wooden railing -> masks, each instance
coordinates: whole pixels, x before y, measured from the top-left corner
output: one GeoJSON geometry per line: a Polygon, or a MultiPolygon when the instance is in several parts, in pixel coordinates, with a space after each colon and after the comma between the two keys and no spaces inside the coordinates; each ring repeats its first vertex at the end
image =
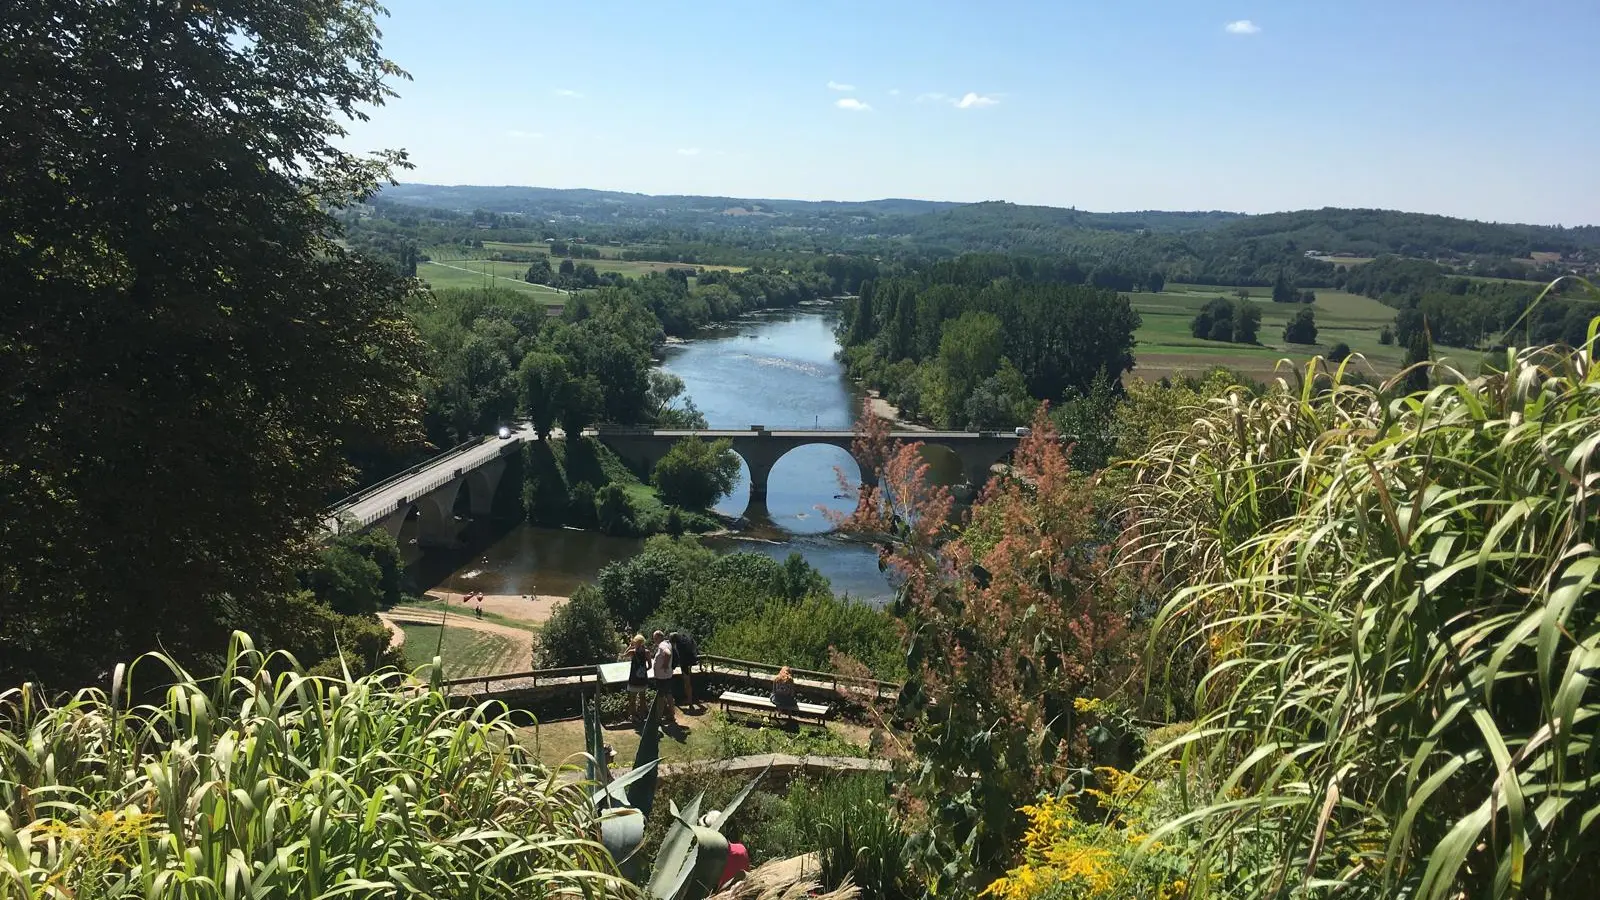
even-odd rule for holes
{"type": "MultiPolygon", "coordinates": [[[[801,686],[825,687],[839,694],[841,690],[868,693],[879,699],[892,699],[898,696],[902,686],[898,683],[863,677],[815,671],[789,667],[790,673],[801,686]]],[[[739,674],[747,678],[771,680],[783,666],[711,655],[701,657],[700,668],[709,673],[739,674]]]]}
{"type": "Polygon", "coordinates": [[[594,684],[599,680],[595,665],[538,669],[508,673],[500,673],[444,680],[442,684],[445,688],[482,685],[483,693],[490,693],[495,682],[531,682],[526,684],[516,684],[517,688],[533,688],[559,686],[570,686],[575,687],[594,684]]]}
{"type": "MultiPolygon", "coordinates": [[[[483,694],[504,690],[561,687],[578,687],[595,684],[598,680],[598,671],[595,665],[536,669],[449,679],[442,683],[447,688],[481,687],[483,694]]],[[[801,669],[790,667],[790,673],[802,688],[825,689],[838,694],[854,693],[867,694],[878,700],[891,700],[898,696],[902,686],[898,683],[869,678],[801,669]]],[[[711,655],[700,657],[698,672],[708,675],[735,675],[754,680],[771,681],[783,666],[711,655]]]]}

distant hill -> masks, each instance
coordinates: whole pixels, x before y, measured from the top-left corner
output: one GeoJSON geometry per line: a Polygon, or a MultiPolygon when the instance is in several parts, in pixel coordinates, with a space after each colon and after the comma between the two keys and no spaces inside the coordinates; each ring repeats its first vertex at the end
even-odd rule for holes
{"type": "Polygon", "coordinates": [[[374,203],[445,211],[524,217],[524,225],[559,235],[641,234],[643,229],[666,229],[682,240],[725,241],[813,249],[944,255],[980,251],[1064,254],[1156,264],[1200,260],[1197,270],[1216,270],[1221,259],[1244,277],[1277,259],[1310,253],[1374,256],[1385,253],[1434,259],[1521,258],[1537,253],[1593,264],[1600,259],[1600,226],[1575,227],[1489,223],[1428,214],[1384,210],[1331,208],[1253,215],[1221,211],[1145,211],[1104,213],[997,202],[962,204],[924,200],[822,201],[667,195],[507,186],[452,186],[404,184],[384,189],[374,203]]]}

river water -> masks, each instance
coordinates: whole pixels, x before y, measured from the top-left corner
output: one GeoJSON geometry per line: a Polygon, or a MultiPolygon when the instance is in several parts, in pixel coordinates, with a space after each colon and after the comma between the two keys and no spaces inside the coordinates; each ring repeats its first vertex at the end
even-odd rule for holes
{"type": "MultiPolygon", "coordinates": [[[[662,368],[684,380],[686,391],[713,429],[742,429],[758,423],[773,428],[849,428],[860,400],[834,358],[836,306],[818,306],[752,315],[665,350],[662,368]]],[[[843,513],[852,506],[857,466],[841,448],[820,445],[796,448],[778,462],[769,478],[768,521],[748,522],[737,536],[704,539],[718,550],[762,552],[780,560],[797,551],[831,581],[835,592],[881,603],[891,592],[872,547],[834,534],[824,508],[843,513]],[[839,484],[842,471],[849,486],[839,484]]],[[[418,572],[422,581],[452,590],[476,590],[492,594],[569,594],[580,584],[593,581],[600,567],[638,553],[643,541],[565,529],[517,525],[466,557],[437,562],[455,571],[418,572]]],[[[747,472],[742,469],[739,485],[716,505],[718,510],[734,517],[744,513],[748,492],[747,472]]]]}

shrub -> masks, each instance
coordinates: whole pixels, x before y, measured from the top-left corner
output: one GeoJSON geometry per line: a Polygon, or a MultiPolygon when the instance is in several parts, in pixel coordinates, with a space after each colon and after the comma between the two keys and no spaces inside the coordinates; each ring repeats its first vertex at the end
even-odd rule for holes
{"type": "Polygon", "coordinates": [[[256,653],[247,637],[236,634],[220,677],[198,681],[161,655],[144,656],[115,681],[111,694],[89,689],[55,702],[28,686],[0,693],[4,762],[0,791],[0,879],[5,896],[169,900],[194,897],[250,896],[304,900],[333,896],[419,896],[517,900],[542,892],[596,895],[615,889],[615,865],[596,841],[594,812],[585,789],[556,779],[517,742],[514,730],[489,707],[453,708],[447,697],[396,672],[349,681],[306,676],[289,661],[256,653]],[[134,706],[141,690],[163,699],[158,705],[134,706]]]}
{"type": "Polygon", "coordinates": [[[687,438],[676,443],[656,465],[653,478],[663,502],[697,511],[709,507],[720,497],[732,490],[739,473],[739,459],[731,450],[731,442],[726,439],[710,442],[694,438],[687,438]]]}
{"type": "MultiPolygon", "coordinates": [[[[391,646],[389,629],[373,615],[353,616],[339,614],[306,590],[275,599],[265,608],[261,641],[265,648],[285,653],[316,675],[339,675],[347,669],[354,675],[362,675],[386,668],[404,668],[404,656],[391,646]]],[[[272,657],[275,663],[283,663],[286,656],[272,657]]]]}
{"type": "Polygon", "coordinates": [[[1315,344],[1318,330],[1316,325],[1314,311],[1309,308],[1302,307],[1285,326],[1283,332],[1283,338],[1287,343],[1302,344],[1315,344]]]}
{"type": "Polygon", "coordinates": [[[1352,351],[1346,342],[1341,341],[1333,345],[1329,351],[1327,357],[1331,362],[1336,363],[1342,362],[1350,356],[1352,351]]]}
{"type": "Polygon", "coordinates": [[[866,665],[876,678],[897,681],[905,677],[904,655],[898,623],[889,614],[855,601],[818,594],[794,604],[770,604],[758,614],[724,625],[716,631],[711,652],[725,656],[819,671],[831,671],[835,651],[866,665]]]}
{"type": "Polygon", "coordinates": [[[579,587],[567,601],[558,606],[540,632],[535,652],[537,667],[560,667],[584,665],[614,661],[620,652],[621,643],[604,602],[595,588],[588,584],[579,587]]]}
{"type": "Polygon", "coordinates": [[[629,495],[623,487],[615,483],[610,483],[600,488],[595,495],[595,510],[596,520],[602,532],[609,535],[626,536],[637,533],[636,517],[629,495]]]}
{"type": "Polygon", "coordinates": [[[1144,812],[1149,801],[1144,780],[1112,768],[1096,768],[1093,773],[1095,785],[1063,796],[1047,795],[1022,809],[1030,821],[1021,852],[1021,863],[989,885],[984,895],[1006,900],[1156,900],[1188,896],[1187,861],[1163,847],[1141,848],[1149,826],[1144,812]],[[1084,807],[1094,812],[1093,818],[1084,815],[1084,807]]]}

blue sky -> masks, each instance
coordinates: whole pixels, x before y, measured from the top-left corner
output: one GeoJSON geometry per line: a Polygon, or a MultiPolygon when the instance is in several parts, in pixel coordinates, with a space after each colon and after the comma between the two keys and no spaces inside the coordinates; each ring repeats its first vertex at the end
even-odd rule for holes
{"type": "Polygon", "coordinates": [[[416,80],[396,85],[402,95],[351,131],[351,148],[404,147],[417,165],[405,180],[449,184],[510,184],[666,193],[852,200],[894,197],[971,201],[994,199],[1099,210],[1222,209],[1256,212],[1329,206],[1374,206],[1502,221],[1600,224],[1600,72],[1584,57],[1600,40],[1600,1],[1574,0],[1516,3],[1342,0],[1338,2],[1151,0],[1040,2],[637,2],[534,3],[527,0],[390,0],[384,50],[416,80]]]}

